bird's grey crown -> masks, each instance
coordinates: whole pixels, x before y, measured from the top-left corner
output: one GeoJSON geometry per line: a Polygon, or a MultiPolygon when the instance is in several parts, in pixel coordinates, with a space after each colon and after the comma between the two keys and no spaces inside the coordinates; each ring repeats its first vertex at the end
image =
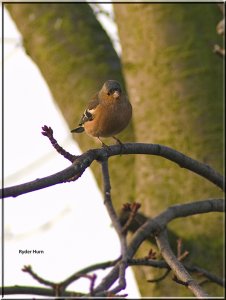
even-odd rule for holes
{"type": "Polygon", "coordinates": [[[119,91],[120,93],[122,92],[121,87],[118,81],[114,80],[109,80],[105,82],[104,87],[111,95],[114,91],[119,91]]]}

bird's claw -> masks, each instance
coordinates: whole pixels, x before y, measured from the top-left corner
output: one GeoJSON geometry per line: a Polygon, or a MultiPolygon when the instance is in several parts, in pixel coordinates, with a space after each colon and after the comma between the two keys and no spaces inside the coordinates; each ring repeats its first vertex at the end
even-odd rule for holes
{"type": "Polygon", "coordinates": [[[101,145],[101,147],[105,149],[110,152],[111,152],[110,146],[109,146],[102,142],[101,145]]]}
{"type": "Polygon", "coordinates": [[[116,140],[116,144],[120,145],[120,155],[122,155],[123,151],[124,149],[125,151],[125,146],[124,145],[119,139],[114,136],[113,135],[113,140],[114,138],[116,140]]]}

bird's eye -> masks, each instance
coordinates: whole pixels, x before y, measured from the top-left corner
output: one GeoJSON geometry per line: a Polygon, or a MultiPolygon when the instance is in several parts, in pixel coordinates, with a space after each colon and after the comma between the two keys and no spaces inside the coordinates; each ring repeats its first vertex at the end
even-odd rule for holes
{"type": "Polygon", "coordinates": [[[107,95],[110,96],[110,92],[108,92],[107,95]]]}

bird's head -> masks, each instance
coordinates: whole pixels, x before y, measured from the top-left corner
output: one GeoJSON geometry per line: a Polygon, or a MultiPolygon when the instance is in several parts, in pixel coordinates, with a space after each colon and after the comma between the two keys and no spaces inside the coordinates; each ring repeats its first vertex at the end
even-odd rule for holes
{"type": "Polygon", "coordinates": [[[101,94],[105,95],[105,99],[107,97],[117,99],[121,96],[122,92],[121,87],[118,81],[114,80],[109,80],[105,82],[101,90],[101,94]]]}

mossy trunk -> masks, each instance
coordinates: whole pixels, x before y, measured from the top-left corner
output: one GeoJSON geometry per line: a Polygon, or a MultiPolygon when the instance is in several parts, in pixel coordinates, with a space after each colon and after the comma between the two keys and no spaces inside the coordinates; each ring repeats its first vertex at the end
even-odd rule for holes
{"type": "MultiPolygon", "coordinates": [[[[70,3],[51,3],[46,4],[38,3],[21,3],[19,4],[7,4],[6,7],[10,13],[23,37],[23,44],[27,53],[38,66],[50,89],[55,100],[70,128],[72,129],[76,127],[79,121],[87,103],[91,98],[101,87],[104,82],[109,79],[116,79],[124,85],[120,61],[113,47],[109,38],[97,20],[92,10],[88,4],[70,3]]],[[[110,158],[110,165],[112,190],[113,200],[118,210],[124,202],[132,201],[133,197],[134,181],[134,158],[130,156],[110,158]]],[[[100,147],[100,144],[85,134],[73,134],[81,149],[85,151],[91,148],[100,147]]],[[[133,134],[132,121],[130,125],[119,137],[125,142],[134,140],[133,134]]],[[[91,168],[94,173],[101,188],[102,188],[100,168],[99,163],[94,163],[91,168]]],[[[45,125],[49,125],[47,119],[45,125]]],[[[112,143],[112,139],[106,142],[112,143]]],[[[55,134],[57,138],[57,132],[55,134]]]]}
{"type": "MultiPolygon", "coordinates": [[[[216,33],[216,25],[222,16],[216,4],[181,3],[177,4],[137,4],[113,4],[122,48],[122,64],[129,95],[134,111],[133,125],[137,142],[157,143],[167,145],[184,153],[213,167],[221,173],[223,172],[223,60],[212,51],[214,42],[220,44],[219,38],[216,33]]],[[[141,211],[146,215],[153,216],[175,203],[181,203],[222,196],[222,192],[206,180],[161,158],[140,155],[136,157],[135,167],[136,171],[136,181],[135,199],[142,203],[141,211]]],[[[175,221],[168,227],[183,239],[184,248],[190,251],[189,260],[192,264],[198,265],[221,277],[223,268],[223,237],[222,233],[223,227],[222,216],[218,213],[211,213],[175,221]]],[[[187,296],[192,295],[186,288],[175,283],[171,279],[156,283],[146,283],[147,279],[158,277],[161,274],[148,267],[141,268],[135,267],[135,272],[143,296],[187,296]]],[[[218,296],[224,295],[221,287],[211,283],[203,286],[211,295],[218,296]]],[[[143,245],[143,251],[138,252],[140,257],[146,255],[147,245],[143,245]]]]}

